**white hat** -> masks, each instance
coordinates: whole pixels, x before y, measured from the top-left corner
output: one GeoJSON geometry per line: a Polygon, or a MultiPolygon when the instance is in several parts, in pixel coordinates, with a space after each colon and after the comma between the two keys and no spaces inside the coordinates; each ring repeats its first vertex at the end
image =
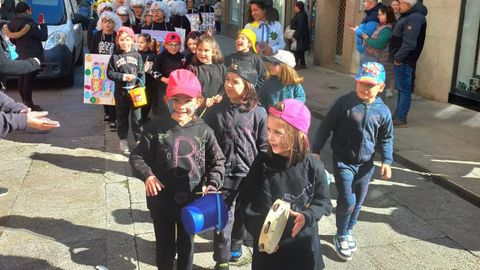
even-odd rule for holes
{"type": "Polygon", "coordinates": [[[266,56],[262,57],[263,60],[267,62],[276,63],[284,63],[293,68],[294,68],[296,64],[295,57],[290,51],[282,50],[277,50],[279,51],[275,54],[271,56],[266,56]]]}
{"type": "Polygon", "coordinates": [[[177,0],[175,1],[171,1],[168,3],[171,13],[172,16],[176,15],[183,16],[187,14],[187,9],[185,1],[177,0]]]}
{"type": "Polygon", "coordinates": [[[105,8],[110,8],[113,12],[114,8],[113,10],[113,5],[109,2],[104,2],[100,3],[97,7],[97,14],[99,17],[105,8]]]}
{"type": "Polygon", "coordinates": [[[120,18],[115,13],[108,11],[106,11],[101,14],[97,23],[97,30],[102,30],[102,20],[104,19],[108,19],[114,22],[114,31],[116,31],[121,27],[122,23],[120,18]]]}

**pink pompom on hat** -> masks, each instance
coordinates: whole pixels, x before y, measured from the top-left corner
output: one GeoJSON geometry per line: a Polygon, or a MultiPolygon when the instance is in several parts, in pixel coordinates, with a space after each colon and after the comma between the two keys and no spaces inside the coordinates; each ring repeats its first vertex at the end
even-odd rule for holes
{"type": "Polygon", "coordinates": [[[311,114],[309,110],[304,103],[295,99],[286,99],[280,102],[284,108],[282,112],[274,107],[270,107],[268,111],[274,116],[283,120],[306,135],[308,135],[308,131],[310,126],[311,120],[311,114]]]}
{"type": "Polygon", "coordinates": [[[183,69],[179,69],[170,73],[167,86],[166,92],[166,96],[169,97],[182,94],[193,98],[197,98],[201,93],[201,85],[196,75],[188,70],[183,69]]]}

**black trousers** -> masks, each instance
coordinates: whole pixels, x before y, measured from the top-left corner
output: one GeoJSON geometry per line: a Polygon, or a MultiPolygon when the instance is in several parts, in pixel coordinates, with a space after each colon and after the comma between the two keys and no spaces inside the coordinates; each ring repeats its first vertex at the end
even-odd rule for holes
{"type": "Polygon", "coordinates": [[[133,134],[135,141],[139,141],[143,128],[141,116],[141,108],[135,108],[129,94],[125,90],[121,89],[117,92],[118,89],[115,89],[115,105],[117,125],[117,129],[118,135],[120,139],[127,139],[129,127],[129,115],[131,121],[133,134]]]}
{"type": "Polygon", "coordinates": [[[237,191],[228,189],[222,189],[223,196],[228,208],[229,208],[227,224],[223,230],[219,232],[214,231],[214,252],[213,257],[215,261],[221,263],[230,261],[230,253],[232,238],[231,238],[234,221],[235,209],[237,195],[237,191]]]}
{"type": "Polygon", "coordinates": [[[156,258],[157,268],[160,270],[172,270],[175,256],[178,251],[177,270],[191,270],[193,266],[194,238],[185,232],[180,216],[151,212],[156,240],[156,258]]]}
{"type": "Polygon", "coordinates": [[[105,114],[109,116],[110,122],[115,122],[116,120],[116,113],[115,106],[113,105],[103,105],[105,114]]]}
{"type": "Polygon", "coordinates": [[[18,76],[18,90],[23,102],[28,106],[34,105],[33,104],[32,93],[35,80],[36,80],[37,72],[33,72],[18,76]]]}
{"type": "Polygon", "coordinates": [[[298,51],[294,51],[295,60],[298,67],[299,66],[306,66],[305,55],[305,51],[300,51],[296,50],[298,51]]]}

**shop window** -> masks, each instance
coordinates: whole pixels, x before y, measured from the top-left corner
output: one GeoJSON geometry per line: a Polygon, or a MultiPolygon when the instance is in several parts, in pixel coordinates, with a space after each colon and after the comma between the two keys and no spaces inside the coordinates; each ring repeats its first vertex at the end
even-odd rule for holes
{"type": "Polygon", "coordinates": [[[476,0],[465,0],[463,21],[461,24],[460,40],[457,58],[457,68],[456,79],[452,91],[453,94],[480,101],[480,49],[479,45],[480,23],[480,1],[476,0]]]}

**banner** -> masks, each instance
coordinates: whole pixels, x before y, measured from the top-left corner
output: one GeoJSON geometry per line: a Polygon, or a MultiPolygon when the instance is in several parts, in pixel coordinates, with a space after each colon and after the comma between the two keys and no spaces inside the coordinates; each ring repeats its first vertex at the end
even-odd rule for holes
{"type": "Polygon", "coordinates": [[[189,19],[191,27],[191,31],[200,31],[201,21],[200,22],[200,17],[198,13],[194,13],[196,14],[186,14],[186,17],[189,19]]]}
{"type": "Polygon", "coordinates": [[[206,13],[202,12],[201,14],[203,21],[203,22],[200,27],[200,31],[209,31],[215,32],[215,17],[213,12],[206,13]]]}
{"type": "MultiPolygon", "coordinates": [[[[160,44],[161,51],[163,51],[164,47],[164,42],[166,35],[173,31],[153,30],[142,29],[140,33],[145,33],[150,35],[151,37],[156,39],[160,44]]],[[[179,28],[175,28],[175,32],[180,36],[182,42],[181,43],[181,47],[180,52],[184,50],[185,33],[186,33],[185,29],[179,28]]]]}
{"type": "Polygon", "coordinates": [[[86,54],[85,57],[84,84],[84,98],[83,103],[101,105],[99,104],[108,105],[115,105],[114,94],[114,82],[107,78],[106,73],[109,61],[111,56],[109,55],[90,54],[86,54]]]}

